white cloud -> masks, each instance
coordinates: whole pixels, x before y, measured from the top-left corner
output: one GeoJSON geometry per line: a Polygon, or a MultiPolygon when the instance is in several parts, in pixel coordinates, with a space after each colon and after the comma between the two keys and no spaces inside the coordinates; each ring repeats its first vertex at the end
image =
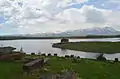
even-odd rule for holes
{"type": "Polygon", "coordinates": [[[110,3],[113,3],[120,4],[120,0],[109,0],[110,3]]]}
{"type": "Polygon", "coordinates": [[[84,15],[85,15],[87,19],[86,18],[86,22],[91,23],[105,23],[105,18],[103,14],[103,11],[94,7],[95,6],[83,6],[82,11],[83,9],[84,15]]]}
{"type": "Polygon", "coordinates": [[[75,29],[92,27],[97,26],[103,26],[107,24],[108,25],[113,26],[117,26],[117,28],[120,24],[119,19],[120,21],[120,13],[119,11],[115,12],[111,11],[112,10],[99,9],[94,6],[91,6],[85,5],[81,8],[80,9],[70,8],[66,9],[66,7],[75,3],[83,3],[89,0],[0,0],[0,15],[6,20],[8,20],[3,24],[12,28],[14,28],[20,33],[26,33],[43,32],[50,32],[70,30],[75,29]]]}
{"type": "Polygon", "coordinates": [[[113,26],[115,29],[120,30],[120,21],[119,23],[120,19],[119,16],[120,18],[120,12],[118,11],[114,11],[116,12],[109,12],[109,13],[106,17],[107,21],[106,24],[110,26],[113,26]]]}
{"type": "Polygon", "coordinates": [[[85,22],[86,17],[84,16],[83,15],[79,9],[72,8],[67,10],[66,10],[62,12],[55,16],[58,18],[65,21],[69,21],[71,23],[81,23],[85,22]]]}
{"type": "Polygon", "coordinates": [[[0,24],[0,29],[2,26],[2,24],[0,24]]]}

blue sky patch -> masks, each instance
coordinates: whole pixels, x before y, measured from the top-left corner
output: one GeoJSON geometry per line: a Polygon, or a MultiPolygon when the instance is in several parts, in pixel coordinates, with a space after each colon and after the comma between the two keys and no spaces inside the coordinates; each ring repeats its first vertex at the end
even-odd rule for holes
{"type": "Polygon", "coordinates": [[[5,22],[4,18],[0,16],[0,24],[5,22]]]}

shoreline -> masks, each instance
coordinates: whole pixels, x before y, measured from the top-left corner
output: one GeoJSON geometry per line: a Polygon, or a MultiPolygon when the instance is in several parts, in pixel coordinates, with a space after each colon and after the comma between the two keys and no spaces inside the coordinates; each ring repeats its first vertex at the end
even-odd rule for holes
{"type": "Polygon", "coordinates": [[[119,46],[120,48],[120,42],[101,42],[91,41],[89,42],[76,42],[62,43],[54,43],[52,46],[52,47],[57,48],[65,49],[79,51],[87,52],[98,53],[113,54],[120,52],[119,46]]]}

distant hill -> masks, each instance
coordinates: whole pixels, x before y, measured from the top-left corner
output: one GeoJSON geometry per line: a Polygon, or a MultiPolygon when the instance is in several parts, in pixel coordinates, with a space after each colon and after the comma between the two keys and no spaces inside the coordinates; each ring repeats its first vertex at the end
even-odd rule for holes
{"type": "Polygon", "coordinates": [[[95,27],[93,28],[81,29],[67,32],[64,33],[68,33],[74,36],[74,35],[78,36],[81,35],[79,36],[83,35],[81,36],[92,35],[119,35],[120,33],[120,32],[110,27],[106,27],[102,28],[99,27],[95,27]]]}
{"type": "Polygon", "coordinates": [[[94,27],[94,28],[80,29],[69,31],[62,32],[58,33],[42,33],[30,34],[26,34],[12,35],[9,36],[19,36],[32,37],[65,37],[78,36],[82,36],[95,35],[103,35],[101,36],[106,35],[120,35],[120,31],[118,31],[114,29],[111,27],[101,27],[103,28],[99,27],[94,27]]]}
{"type": "Polygon", "coordinates": [[[116,30],[111,27],[105,27],[101,28],[99,27],[95,27],[93,28],[81,29],[69,31],[67,31],[59,33],[44,33],[30,34],[26,35],[28,36],[32,36],[35,37],[33,36],[37,37],[35,36],[42,37],[54,37],[67,36],[81,36],[94,35],[120,35],[120,32],[116,30]]]}

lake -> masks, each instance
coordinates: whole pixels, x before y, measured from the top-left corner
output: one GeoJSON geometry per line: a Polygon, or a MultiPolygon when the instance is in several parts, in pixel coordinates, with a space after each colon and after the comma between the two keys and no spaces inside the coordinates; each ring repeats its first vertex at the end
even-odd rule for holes
{"type": "MultiPolygon", "coordinates": [[[[28,54],[33,53],[31,52],[35,52],[37,54],[39,52],[48,54],[49,53],[53,54],[56,53],[60,56],[71,55],[80,56],[82,58],[89,58],[94,59],[99,55],[99,51],[98,53],[94,53],[90,52],[89,53],[87,52],[79,51],[69,50],[65,50],[57,48],[53,48],[52,45],[53,43],[57,43],[60,42],[60,39],[39,39],[35,40],[31,39],[33,40],[8,40],[0,41],[1,46],[12,46],[17,48],[17,50],[20,50],[21,48],[22,47],[25,53],[26,52],[28,54]]],[[[70,42],[74,42],[85,41],[109,41],[113,42],[120,41],[120,38],[102,38],[100,39],[70,39],[70,42]]],[[[105,57],[109,60],[114,60],[114,58],[119,58],[120,61],[120,52],[116,52],[116,54],[104,54],[105,57]]]]}

